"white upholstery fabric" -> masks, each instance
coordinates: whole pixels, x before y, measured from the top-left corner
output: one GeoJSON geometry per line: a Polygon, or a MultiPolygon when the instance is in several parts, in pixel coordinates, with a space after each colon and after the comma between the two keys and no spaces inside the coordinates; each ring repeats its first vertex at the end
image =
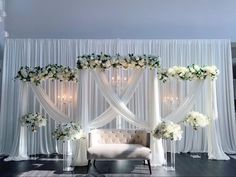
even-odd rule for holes
{"type": "Polygon", "coordinates": [[[142,159],[149,160],[151,157],[151,149],[138,144],[100,144],[98,145],[93,146],[89,148],[88,149],[88,159],[142,159]]]}
{"type": "Polygon", "coordinates": [[[95,129],[90,132],[89,137],[90,147],[88,148],[87,155],[88,159],[150,159],[151,157],[150,142],[150,134],[143,130],[117,130],[99,129],[95,129]]]}
{"type": "Polygon", "coordinates": [[[150,147],[150,134],[143,130],[118,130],[98,129],[94,129],[96,130],[92,130],[89,135],[89,146],[94,146],[100,144],[138,144],[142,145],[146,147],[150,147]]]}

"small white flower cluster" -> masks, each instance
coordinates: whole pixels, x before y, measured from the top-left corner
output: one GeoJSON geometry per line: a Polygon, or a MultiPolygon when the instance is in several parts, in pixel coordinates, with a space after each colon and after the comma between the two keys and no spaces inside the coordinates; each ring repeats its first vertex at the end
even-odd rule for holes
{"type": "Polygon", "coordinates": [[[120,67],[127,69],[127,68],[138,69],[148,67],[151,69],[159,67],[159,57],[155,56],[148,55],[136,56],[132,54],[130,54],[126,56],[121,56],[118,54],[114,56],[107,55],[107,54],[102,53],[99,55],[95,55],[95,54],[79,56],[78,58],[77,65],[78,69],[93,69],[98,68],[103,69],[107,69],[111,67],[118,68],[122,68],[120,67]]]}
{"type": "Polygon", "coordinates": [[[184,123],[186,123],[190,125],[195,129],[193,130],[197,130],[199,126],[200,127],[204,127],[208,125],[209,123],[209,118],[205,115],[202,114],[198,112],[192,111],[193,112],[189,112],[185,117],[184,123]]]}
{"type": "Polygon", "coordinates": [[[57,140],[65,141],[81,139],[81,138],[85,138],[86,137],[79,124],[80,123],[75,123],[71,122],[69,123],[63,124],[59,124],[55,130],[52,134],[53,137],[57,140]]]}
{"type": "Polygon", "coordinates": [[[175,141],[177,140],[181,140],[183,131],[181,130],[181,126],[178,124],[176,124],[170,121],[171,122],[167,122],[163,121],[161,123],[157,125],[153,132],[153,136],[156,138],[160,139],[164,139],[168,140],[167,139],[175,141]]]}
{"type": "Polygon", "coordinates": [[[174,66],[170,68],[167,70],[163,70],[158,73],[159,75],[159,79],[163,81],[164,83],[169,77],[173,77],[178,79],[187,80],[198,80],[196,79],[202,80],[207,78],[207,77],[212,79],[212,80],[216,79],[216,78],[219,73],[219,71],[216,66],[207,66],[201,67],[197,65],[193,64],[193,65],[185,67],[179,66],[174,66]]]}
{"type": "Polygon", "coordinates": [[[14,78],[22,80],[24,82],[29,82],[33,83],[37,85],[41,83],[41,81],[48,79],[54,79],[62,81],[77,81],[78,73],[78,68],[72,69],[70,67],[66,67],[61,65],[54,64],[50,64],[45,67],[39,67],[39,66],[32,68],[25,66],[27,67],[21,67],[19,71],[17,72],[17,76],[14,78]]]}
{"type": "Polygon", "coordinates": [[[22,124],[23,125],[31,128],[32,130],[32,132],[36,132],[37,130],[37,128],[44,126],[46,126],[47,120],[47,119],[40,114],[38,113],[30,113],[26,115],[21,118],[20,120],[22,124]]]}

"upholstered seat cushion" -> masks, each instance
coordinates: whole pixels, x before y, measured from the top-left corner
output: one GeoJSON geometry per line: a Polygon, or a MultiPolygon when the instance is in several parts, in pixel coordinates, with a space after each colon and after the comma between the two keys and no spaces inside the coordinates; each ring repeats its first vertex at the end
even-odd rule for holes
{"type": "Polygon", "coordinates": [[[88,149],[88,159],[148,159],[146,160],[150,159],[151,154],[151,150],[147,147],[137,144],[98,144],[93,146],[88,149]]]}

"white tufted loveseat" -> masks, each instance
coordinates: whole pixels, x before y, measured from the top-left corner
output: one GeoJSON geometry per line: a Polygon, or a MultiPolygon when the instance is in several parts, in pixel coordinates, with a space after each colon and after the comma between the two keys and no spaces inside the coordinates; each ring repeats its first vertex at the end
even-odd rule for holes
{"type": "Polygon", "coordinates": [[[89,134],[89,147],[87,151],[87,157],[89,162],[88,164],[88,168],[89,168],[91,160],[94,160],[94,164],[96,159],[97,160],[116,160],[120,159],[139,160],[147,160],[149,168],[150,173],[151,175],[150,156],[151,158],[150,141],[150,133],[148,133],[144,130],[121,130],[115,129],[117,130],[103,129],[94,129],[96,130],[92,130],[89,134]]]}

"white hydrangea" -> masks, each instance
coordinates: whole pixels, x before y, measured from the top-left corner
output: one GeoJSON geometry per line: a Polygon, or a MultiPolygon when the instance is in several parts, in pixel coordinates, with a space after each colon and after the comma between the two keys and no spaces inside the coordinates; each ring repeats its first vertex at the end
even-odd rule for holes
{"type": "Polygon", "coordinates": [[[86,138],[86,136],[82,129],[81,128],[79,124],[80,123],[75,123],[71,122],[69,123],[63,124],[59,124],[53,133],[52,132],[53,137],[57,139],[57,140],[66,141],[71,140],[75,140],[83,138],[86,138]]]}
{"type": "Polygon", "coordinates": [[[38,113],[30,113],[26,115],[21,118],[20,120],[22,124],[23,125],[29,127],[30,127],[33,132],[36,132],[38,128],[45,126],[46,126],[47,120],[47,119],[40,114],[38,113]]]}
{"type": "Polygon", "coordinates": [[[207,116],[195,111],[191,111],[193,112],[189,112],[185,117],[185,118],[184,122],[190,125],[195,129],[193,130],[197,130],[199,126],[200,127],[204,127],[208,125],[210,120],[209,119],[207,116]]]}
{"type": "Polygon", "coordinates": [[[161,139],[167,139],[175,141],[177,140],[181,140],[183,131],[181,130],[181,126],[170,121],[168,122],[164,122],[164,121],[162,122],[156,126],[156,127],[153,132],[153,136],[156,138],[161,139]]]}

